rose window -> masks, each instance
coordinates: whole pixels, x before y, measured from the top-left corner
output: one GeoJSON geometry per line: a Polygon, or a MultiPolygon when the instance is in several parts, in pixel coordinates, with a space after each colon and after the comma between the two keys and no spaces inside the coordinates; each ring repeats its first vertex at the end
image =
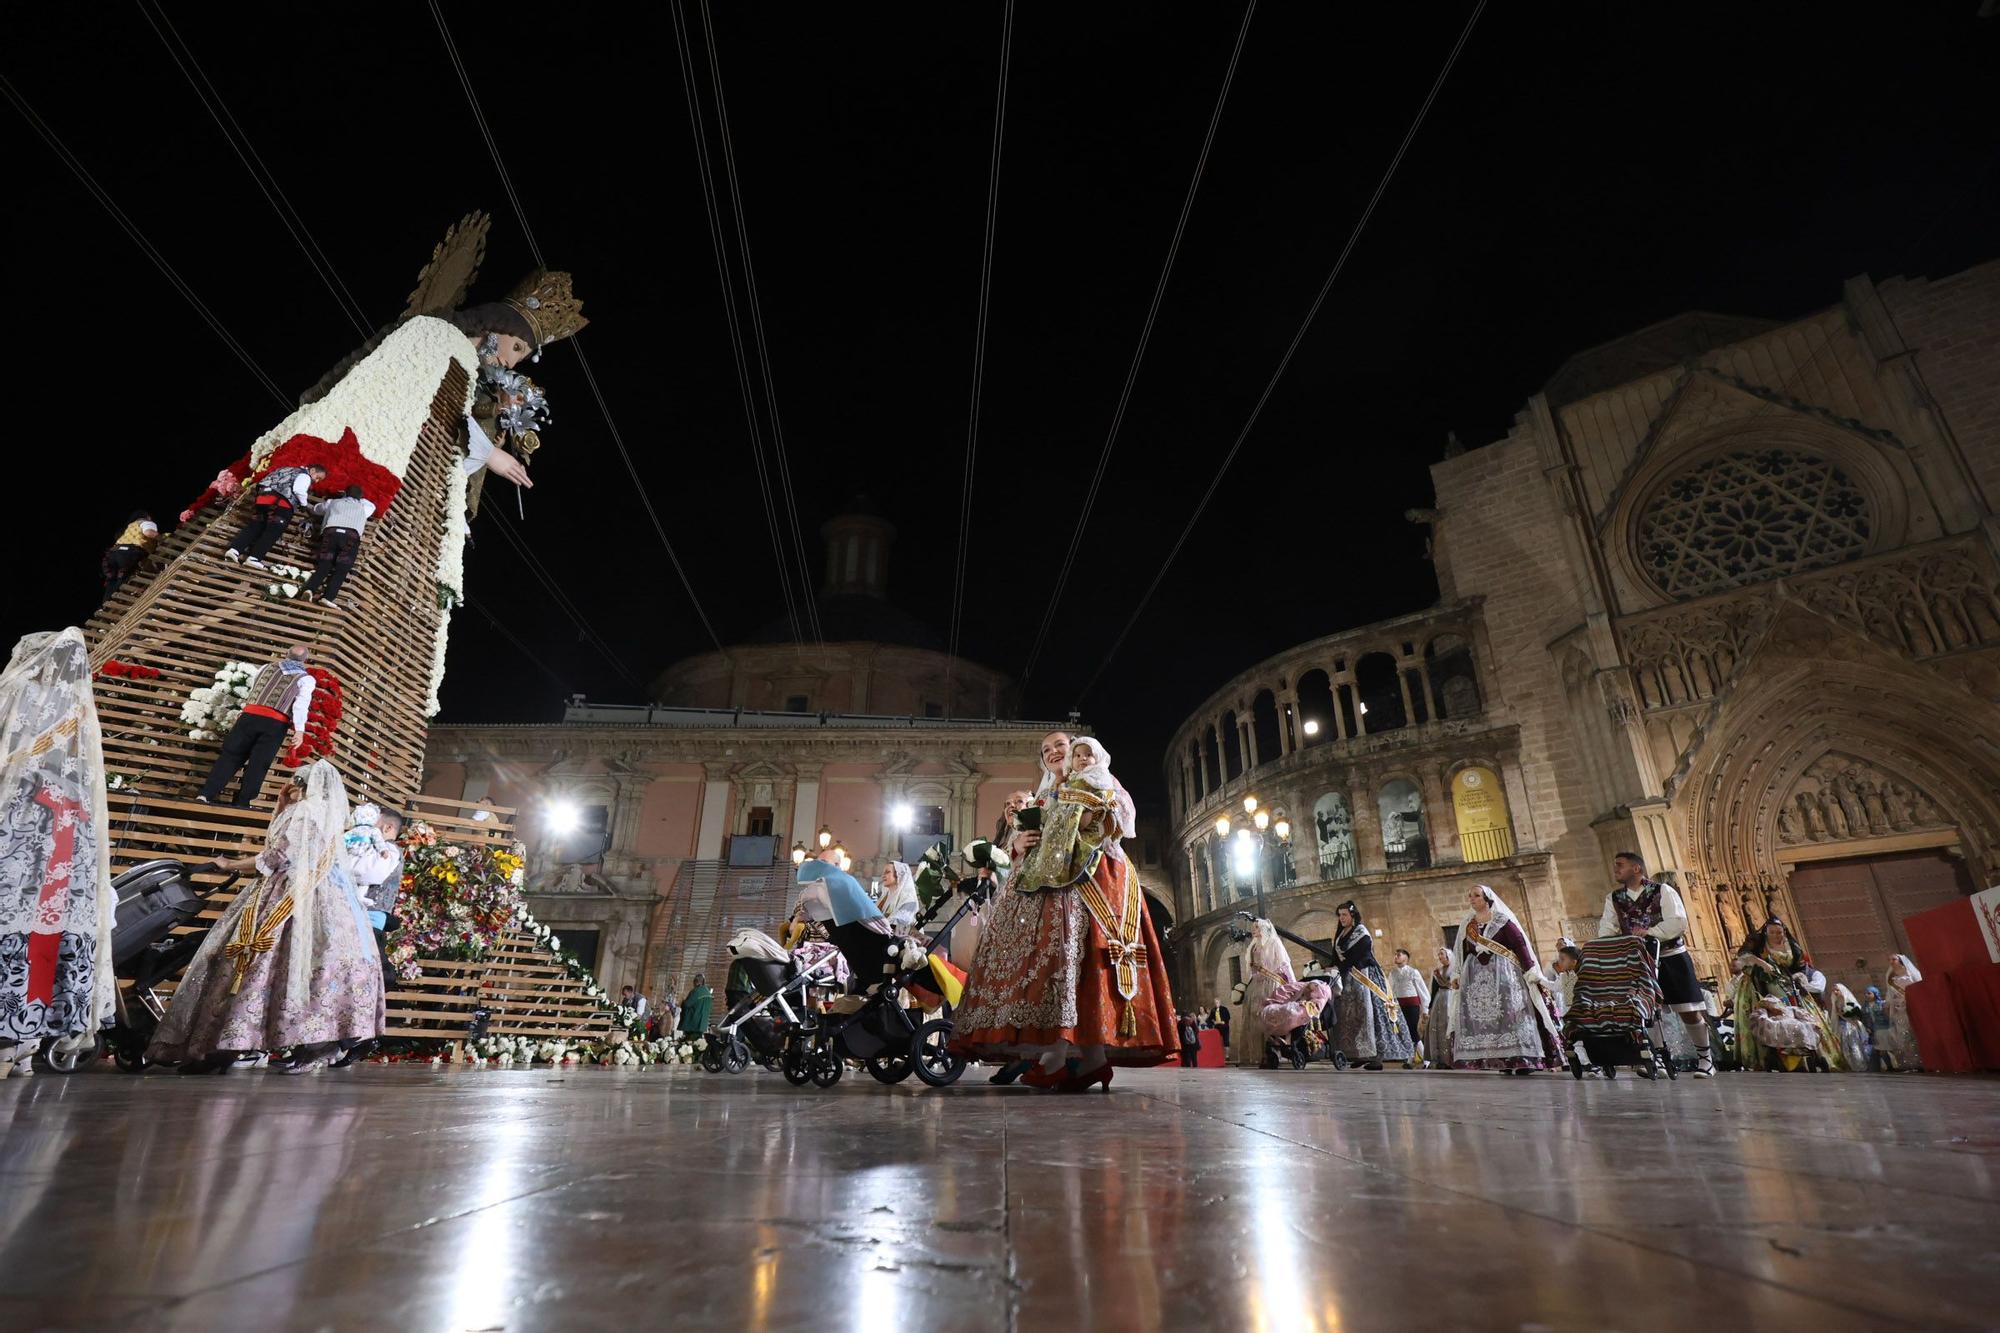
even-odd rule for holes
{"type": "Polygon", "coordinates": [[[1864,554],[1871,531],[1867,500],[1845,473],[1823,458],[1793,450],[1763,449],[1733,452],[1712,458],[1666,482],[1641,517],[1637,546],[1643,568],[1663,591],[1677,598],[1696,597],[1738,585],[1829,566],[1864,554]]]}

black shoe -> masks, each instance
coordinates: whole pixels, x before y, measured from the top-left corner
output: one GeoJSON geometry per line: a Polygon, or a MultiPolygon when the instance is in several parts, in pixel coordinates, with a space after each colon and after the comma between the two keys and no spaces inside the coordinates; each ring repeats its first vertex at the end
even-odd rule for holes
{"type": "Polygon", "coordinates": [[[340,1055],[330,1062],[329,1068],[345,1068],[370,1056],[379,1048],[380,1042],[374,1039],[367,1039],[356,1043],[343,1050],[340,1055]]]}
{"type": "Polygon", "coordinates": [[[1366,1070],[1376,1072],[1380,1072],[1384,1066],[1380,1061],[1368,1061],[1362,1066],[1366,1070]]]}
{"type": "Polygon", "coordinates": [[[235,1056],[231,1053],[215,1053],[203,1058],[183,1063],[178,1067],[177,1072],[182,1075],[223,1074],[229,1072],[235,1062],[235,1056]]]}

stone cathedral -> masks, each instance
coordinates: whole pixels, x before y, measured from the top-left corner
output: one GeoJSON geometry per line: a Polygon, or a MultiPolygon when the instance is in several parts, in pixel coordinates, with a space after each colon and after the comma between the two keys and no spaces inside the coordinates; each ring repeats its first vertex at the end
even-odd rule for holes
{"type": "Polygon", "coordinates": [[[1177,982],[1194,995],[1225,995],[1241,962],[1225,928],[1232,913],[1261,899],[1278,923],[1314,940],[1332,935],[1334,906],[1354,897],[1388,948],[1410,947],[1422,967],[1459,922],[1469,886],[1488,882],[1523,915],[1544,958],[1563,935],[1594,936],[1613,852],[1634,847],[1686,896],[1699,973],[1718,978],[1749,925],[1774,912],[1793,922],[1830,978],[1861,988],[1905,948],[1903,917],[2000,881],[2000,260],[1943,278],[1850,279],[1833,305],[1791,321],[1688,313],[1572,357],[1520,411],[1505,438],[1448,453],[1432,470],[1435,506],[1409,515],[1428,526],[1441,598],[1433,609],[1299,645],[1225,682],[1181,728],[1164,760],[1177,836],[1167,856],[1178,883],[1177,982]],[[1246,867],[1217,836],[1218,815],[1241,817],[1246,794],[1287,815],[1294,835],[1246,867]]]}

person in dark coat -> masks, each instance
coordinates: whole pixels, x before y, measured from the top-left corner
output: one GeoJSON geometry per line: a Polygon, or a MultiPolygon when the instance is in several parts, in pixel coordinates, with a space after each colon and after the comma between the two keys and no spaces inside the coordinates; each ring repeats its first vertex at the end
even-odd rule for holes
{"type": "Polygon", "coordinates": [[[1199,1046],[1199,1029],[1193,1016],[1186,1013],[1178,1014],[1177,1024],[1183,1067],[1196,1068],[1199,1046]]]}

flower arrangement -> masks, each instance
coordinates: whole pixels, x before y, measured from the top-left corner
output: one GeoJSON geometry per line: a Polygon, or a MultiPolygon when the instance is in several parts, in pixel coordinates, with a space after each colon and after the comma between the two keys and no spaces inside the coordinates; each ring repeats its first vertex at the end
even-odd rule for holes
{"type": "Polygon", "coordinates": [[[284,755],[281,762],[287,767],[296,768],[313,759],[332,755],[334,747],[332,738],[343,712],[343,691],[341,683],[331,670],[321,667],[308,667],[308,672],[316,682],[309,702],[306,730],[299,744],[284,755]]]}
{"type": "Polygon", "coordinates": [[[215,673],[212,683],[191,691],[180,715],[180,721],[189,728],[189,738],[198,741],[218,739],[230,729],[241,715],[243,702],[258,668],[256,664],[229,661],[215,673]]]}
{"type": "MultiPolygon", "coordinates": [[[[521,1036],[498,1036],[469,1042],[463,1059],[472,1066],[507,1068],[546,1064],[557,1068],[588,1063],[621,1068],[639,1068],[655,1065],[694,1064],[706,1048],[706,1040],[632,1040],[615,1045],[521,1036]]],[[[451,1062],[445,1054],[430,1055],[432,1065],[451,1062]]]]}
{"type": "Polygon", "coordinates": [[[114,659],[108,659],[98,670],[96,674],[99,679],[107,679],[120,678],[138,680],[158,679],[162,674],[159,669],[138,664],[127,663],[114,659]]]}
{"type": "Polygon", "coordinates": [[[106,776],[106,790],[112,792],[121,792],[135,790],[140,780],[139,775],[121,772],[108,772],[106,776]]]}
{"type": "Polygon", "coordinates": [[[489,846],[444,843],[428,823],[412,820],[398,840],[404,851],[401,891],[397,907],[404,924],[390,939],[389,956],[398,976],[407,982],[421,978],[423,958],[477,959],[488,954],[502,934],[513,928],[522,912],[521,892],[524,875],[523,848],[518,844],[504,850],[489,846]]]}
{"type": "Polygon", "coordinates": [[[311,576],[310,571],[290,564],[273,562],[268,565],[269,572],[277,576],[277,581],[266,585],[264,597],[268,600],[281,602],[296,598],[300,593],[302,586],[311,576]]]}
{"type": "Polygon", "coordinates": [[[547,925],[536,920],[524,905],[519,910],[514,922],[514,927],[528,934],[563,966],[566,976],[583,983],[584,994],[612,1013],[615,1026],[640,1036],[643,1025],[635,1008],[614,1002],[609,994],[574,954],[561,949],[559,936],[547,925]]]}

